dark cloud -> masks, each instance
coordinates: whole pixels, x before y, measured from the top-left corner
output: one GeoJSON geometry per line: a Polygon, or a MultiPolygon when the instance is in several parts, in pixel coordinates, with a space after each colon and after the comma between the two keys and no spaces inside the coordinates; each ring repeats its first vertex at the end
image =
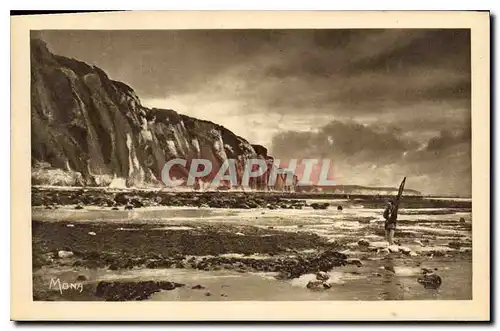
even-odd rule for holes
{"type": "Polygon", "coordinates": [[[408,140],[403,140],[396,135],[400,131],[395,128],[379,128],[379,131],[375,131],[368,126],[353,122],[344,123],[339,121],[332,121],[320,129],[316,132],[299,132],[289,131],[277,134],[273,137],[272,146],[272,150],[280,157],[292,158],[309,157],[315,158],[328,157],[334,158],[343,157],[347,155],[351,157],[362,154],[366,157],[375,156],[382,156],[394,153],[402,153],[410,148],[414,148],[417,144],[408,140]]]}
{"type": "Polygon", "coordinates": [[[471,189],[471,152],[470,128],[454,132],[445,130],[422,145],[410,139],[402,139],[401,129],[389,126],[383,127],[372,127],[351,122],[345,123],[335,121],[327,124],[316,132],[286,132],[278,134],[273,138],[272,149],[274,156],[279,159],[329,158],[336,166],[336,174],[338,182],[343,184],[352,183],[368,185],[396,185],[399,179],[404,176],[408,177],[409,187],[420,190],[425,193],[470,195],[471,189]]]}
{"type": "Polygon", "coordinates": [[[426,149],[427,151],[436,152],[445,151],[450,148],[462,144],[467,144],[471,142],[471,133],[470,128],[457,133],[456,133],[445,130],[441,131],[439,136],[432,138],[428,143],[426,149]]]}

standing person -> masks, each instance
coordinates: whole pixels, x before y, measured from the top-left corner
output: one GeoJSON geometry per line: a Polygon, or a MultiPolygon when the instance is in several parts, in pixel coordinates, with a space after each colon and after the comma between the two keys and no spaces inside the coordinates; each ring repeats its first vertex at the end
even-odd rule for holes
{"type": "Polygon", "coordinates": [[[385,220],[385,232],[386,238],[389,244],[389,245],[393,245],[393,241],[396,228],[397,216],[397,215],[394,211],[395,204],[392,200],[388,201],[388,202],[383,214],[383,216],[385,220]]]}

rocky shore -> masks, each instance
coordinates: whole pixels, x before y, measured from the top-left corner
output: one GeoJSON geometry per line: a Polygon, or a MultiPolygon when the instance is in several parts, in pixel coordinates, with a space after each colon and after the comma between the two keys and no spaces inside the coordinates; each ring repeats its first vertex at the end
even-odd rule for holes
{"type": "MultiPolygon", "coordinates": [[[[130,210],[136,208],[155,206],[172,206],[218,208],[253,209],[257,208],[278,209],[301,209],[305,207],[316,209],[338,208],[338,206],[331,206],[326,202],[315,202],[308,204],[305,199],[347,199],[354,203],[362,204],[366,208],[382,208],[390,196],[351,196],[330,194],[268,192],[243,192],[239,191],[223,192],[172,192],[157,190],[137,190],[115,191],[98,188],[65,189],[61,188],[56,190],[37,187],[32,188],[32,206],[44,206],[48,209],[54,209],[66,205],[73,205],[78,209],[82,209],[87,206],[96,206],[130,210]]],[[[449,201],[426,199],[414,195],[414,197],[406,197],[402,203],[405,208],[471,208],[471,201],[449,201]]]]}
{"type": "MultiPolygon", "coordinates": [[[[292,281],[306,277],[307,281],[303,288],[312,291],[328,291],[333,286],[329,279],[329,273],[344,269],[355,277],[363,274],[376,280],[383,275],[379,270],[363,269],[381,261],[383,272],[391,275],[395,273],[393,263],[421,268],[430,259],[440,258],[447,262],[469,260],[471,256],[471,242],[458,239],[450,242],[449,249],[429,249],[417,253],[405,245],[414,239],[402,237],[398,239],[399,245],[389,247],[383,243],[362,239],[353,242],[350,238],[333,241],[308,231],[285,231],[249,225],[198,222],[195,227],[190,223],[166,227],[164,223],[158,224],[153,221],[139,224],[127,222],[67,222],[63,221],[53,222],[34,220],[32,224],[33,248],[34,296],[36,300],[104,300],[110,301],[147,300],[159,292],[172,291],[180,288],[184,291],[202,291],[208,296],[212,296],[211,291],[204,291],[204,285],[175,280],[134,280],[104,279],[92,276],[92,270],[101,270],[107,274],[138,270],[182,270],[205,273],[224,272],[243,274],[262,273],[271,275],[277,281],[292,281]],[[85,283],[83,292],[69,291],[62,293],[47,288],[48,274],[56,270],[65,275],[70,273],[69,281],[85,283]],[[308,275],[317,275],[310,279],[308,275]]],[[[444,280],[433,270],[425,269],[415,283],[424,288],[438,288],[444,280]]],[[[230,300],[231,296],[224,292],[219,295],[230,300]]],[[[428,246],[428,242],[417,244],[428,246]]]]}

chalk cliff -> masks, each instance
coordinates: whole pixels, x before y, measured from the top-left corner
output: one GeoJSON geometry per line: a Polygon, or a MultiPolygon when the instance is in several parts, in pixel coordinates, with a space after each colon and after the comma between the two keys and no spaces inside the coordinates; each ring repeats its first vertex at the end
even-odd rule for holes
{"type": "MultiPolygon", "coordinates": [[[[170,109],[151,109],[143,106],[132,88],[123,83],[110,79],[103,70],[80,61],[52,54],[41,39],[31,39],[31,116],[32,184],[107,186],[162,186],[161,171],[167,161],[176,158],[189,160],[199,158],[212,160],[214,167],[210,176],[215,174],[226,159],[237,159],[237,171],[240,179],[244,168],[244,161],[249,158],[269,159],[266,148],[252,144],[220,125],[180,114],[170,109]]],[[[170,176],[182,179],[187,177],[187,169],[183,167],[174,167],[170,176]]],[[[254,187],[265,188],[265,181],[257,180],[251,183],[254,187]]],[[[278,180],[276,187],[282,189],[282,181],[278,180]]]]}

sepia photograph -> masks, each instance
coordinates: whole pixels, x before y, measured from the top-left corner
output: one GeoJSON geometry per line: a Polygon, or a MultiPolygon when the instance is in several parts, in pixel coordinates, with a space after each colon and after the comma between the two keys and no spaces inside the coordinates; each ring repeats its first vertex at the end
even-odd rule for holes
{"type": "MultiPolygon", "coordinates": [[[[29,161],[29,205],[29,241],[22,243],[28,252],[31,284],[27,290],[33,303],[60,302],[102,302],[106,304],[131,301],[177,304],[192,302],[334,302],[422,302],[473,302],[475,282],[489,282],[489,260],[483,253],[485,274],[474,274],[478,246],[489,254],[489,188],[474,189],[474,182],[489,172],[488,163],[473,167],[473,136],[473,114],[484,116],[478,125],[489,133],[489,104],[473,110],[473,31],[470,26],[374,27],[315,26],[245,28],[241,26],[218,28],[98,28],[99,24],[85,28],[30,28],[25,57],[29,59],[26,110],[29,123],[24,123],[29,161]],[[485,205],[479,219],[474,208],[485,205]]],[[[479,21],[488,24],[489,16],[484,14],[479,21]]]]}

